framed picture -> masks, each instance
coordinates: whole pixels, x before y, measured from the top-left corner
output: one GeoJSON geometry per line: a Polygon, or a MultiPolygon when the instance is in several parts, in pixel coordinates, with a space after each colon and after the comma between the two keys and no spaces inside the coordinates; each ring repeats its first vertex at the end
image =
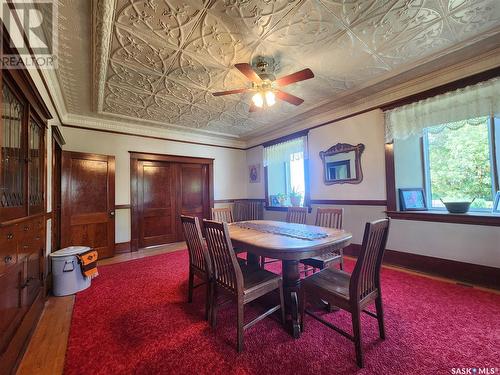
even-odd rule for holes
{"type": "Polygon", "coordinates": [[[255,164],[257,165],[250,165],[249,168],[249,182],[252,183],[260,183],[260,164],[255,164]]]}
{"type": "Polygon", "coordinates": [[[492,212],[495,213],[500,213],[500,191],[498,191],[495,196],[494,203],[492,208],[492,212]]]}
{"type": "Polygon", "coordinates": [[[270,195],[269,198],[270,198],[269,200],[270,206],[281,206],[280,202],[277,195],[270,195]]]}
{"type": "Polygon", "coordinates": [[[399,193],[400,205],[400,211],[409,211],[413,210],[414,211],[427,210],[427,207],[425,199],[425,194],[423,188],[398,188],[399,193]]]}

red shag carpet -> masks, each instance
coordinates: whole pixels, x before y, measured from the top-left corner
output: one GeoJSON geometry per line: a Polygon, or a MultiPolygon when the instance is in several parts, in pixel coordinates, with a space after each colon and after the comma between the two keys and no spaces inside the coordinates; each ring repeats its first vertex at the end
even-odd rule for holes
{"type": "MultiPolygon", "coordinates": [[[[204,291],[202,286],[196,290],[193,304],[186,303],[187,287],[188,255],[186,250],[98,268],[100,276],[92,282],[91,288],[76,295],[65,365],[65,374],[343,374],[451,374],[453,368],[485,367],[494,369],[500,367],[500,295],[493,294],[384,268],[382,274],[387,340],[379,340],[376,320],[364,314],[362,326],[365,368],[360,370],[356,367],[353,343],[307,316],[305,333],[296,341],[282,327],[276,318],[266,318],[245,332],[245,352],[238,355],[235,349],[236,325],[236,310],[230,303],[220,309],[217,331],[211,330],[204,319],[204,291]]],[[[351,332],[349,315],[343,311],[329,314],[331,321],[351,332]]],[[[260,310],[258,304],[250,308],[245,318],[250,319],[260,310]]],[[[352,268],[353,262],[347,261],[347,268],[352,268]]],[[[279,270],[279,263],[273,263],[274,268],[279,270]]]]}

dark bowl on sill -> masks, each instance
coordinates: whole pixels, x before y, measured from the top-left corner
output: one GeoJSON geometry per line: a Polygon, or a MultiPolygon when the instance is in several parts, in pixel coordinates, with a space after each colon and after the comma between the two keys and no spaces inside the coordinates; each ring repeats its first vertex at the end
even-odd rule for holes
{"type": "Polygon", "coordinates": [[[470,206],[473,202],[475,200],[473,200],[469,202],[445,202],[441,200],[442,202],[445,206],[449,213],[461,214],[466,213],[469,211],[470,206]]]}

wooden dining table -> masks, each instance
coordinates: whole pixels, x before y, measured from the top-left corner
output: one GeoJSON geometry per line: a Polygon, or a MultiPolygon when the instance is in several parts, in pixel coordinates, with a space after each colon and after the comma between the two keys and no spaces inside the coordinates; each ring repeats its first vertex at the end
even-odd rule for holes
{"type": "Polygon", "coordinates": [[[234,247],[247,252],[247,263],[251,266],[259,267],[259,257],[274,258],[282,261],[282,274],[287,314],[290,318],[290,326],[292,335],[296,338],[300,338],[299,309],[298,301],[301,281],[299,267],[300,260],[316,256],[346,247],[350,242],[352,234],[344,230],[307,225],[265,220],[254,220],[243,222],[237,222],[229,225],[229,231],[234,247]]]}

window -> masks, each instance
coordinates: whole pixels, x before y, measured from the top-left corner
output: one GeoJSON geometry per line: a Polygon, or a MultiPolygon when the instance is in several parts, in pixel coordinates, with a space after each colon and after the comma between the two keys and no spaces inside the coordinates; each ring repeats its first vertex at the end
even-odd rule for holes
{"type": "Polygon", "coordinates": [[[498,186],[498,176],[496,176],[496,156],[494,150],[495,130],[498,134],[499,129],[495,129],[495,118],[480,117],[473,119],[451,123],[424,129],[423,138],[425,175],[427,199],[429,208],[444,208],[442,201],[468,201],[475,199],[471,206],[471,210],[491,210],[496,190],[498,186]]]}
{"type": "Polygon", "coordinates": [[[267,192],[268,206],[275,207],[302,206],[306,204],[305,200],[306,196],[306,170],[305,165],[307,157],[307,137],[303,136],[279,143],[268,146],[264,148],[264,165],[266,168],[267,183],[266,188],[267,192]]]}

